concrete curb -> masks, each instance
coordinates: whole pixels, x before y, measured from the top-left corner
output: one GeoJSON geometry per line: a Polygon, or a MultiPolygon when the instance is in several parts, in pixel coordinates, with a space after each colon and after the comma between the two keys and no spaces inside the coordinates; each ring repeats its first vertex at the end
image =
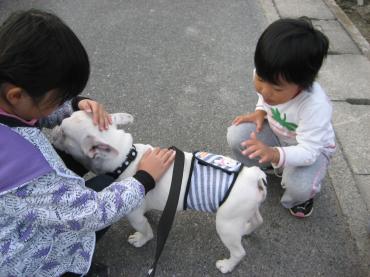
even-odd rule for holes
{"type": "Polygon", "coordinates": [[[345,30],[349,36],[353,39],[354,42],[358,47],[363,55],[367,57],[370,61],[370,45],[367,41],[362,35],[357,28],[343,11],[336,3],[334,0],[322,0],[328,7],[345,30]]]}
{"type": "MultiPolygon", "coordinates": [[[[328,174],[331,180],[343,213],[347,220],[351,233],[355,240],[359,251],[360,256],[364,265],[366,265],[370,277],[370,246],[368,229],[369,219],[369,211],[367,210],[367,206],[361,194],[350,165],[344,155],[342,149],[338,149],[336,155],[333,159],[328,174]]],[[[370,60],[370,45],[349,18],[337,4],[334,0],[322,0],[328,7],[334,15],[337,20],[358,47],[361,52],[366,58],[370,60]]]]}
{"type": "Polygon", "coordinates": [[[365,203],[359,191],[359,189],[349,164],[342,151],[340,143],[338,141],[337,151],[332,160],[328,170],[328,174],[337,197],[339,205],[349,227],[351,234],[355,241],[358,250],[362,265],[367,265],[366,270],[370,273],[370,258],[369,253],[370,245],[367,231],[368,219],[368,211],[365,203]]]}

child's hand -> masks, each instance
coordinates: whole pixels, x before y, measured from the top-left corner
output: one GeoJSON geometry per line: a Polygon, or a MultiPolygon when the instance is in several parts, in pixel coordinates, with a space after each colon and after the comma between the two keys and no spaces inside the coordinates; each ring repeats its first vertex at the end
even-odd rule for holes
{"type": "Polygon", "coordinates": [[[140,161],[138,166],[138,170],[144,170],[152,176],[155,181],[158,181],[173,162],[175,157],[175,152],[174,150],[155,148],[152,150],[150,149],[146,151],[140,161]]]}
{"type": "Polygon", "coordinates": [[[80,101],[79,100],[78,106],[80,110],[83,110],[87,112],[92,113],[93,117],[93,122],[94,124],[99,126],[99,131],[107,130],[110,124],[112,124],[112,119],[110,115],[106,112],[104,106],[99,103],[93,100],[88,99],[84,99],[80,101]]]}
{"type": "Polygon", "coordinates": [[[242,151],[242,154],[246,156],[251,159],[258,157],[260,158],[259,161],[260,164],[271,162],[276,164],[279,162],[280,156],[279,152],[276,148],[270,147],[266,145],[259,140],[257,139],[256,135],[253,131],[250,137],[250,139],[245,141],[240,144],[246,148],[246,149],[242,151]]]}
{"type": "Polygon", "coordinates": [[[237,116],[233,121],[232,124],[234,125],[238,125],[244,122],[254,122],[256,125],[256,132],[258,133],[261,131],[266,113],[267,112],[260,110],[258,110],[254,112],[249,114],[237,116]]]}

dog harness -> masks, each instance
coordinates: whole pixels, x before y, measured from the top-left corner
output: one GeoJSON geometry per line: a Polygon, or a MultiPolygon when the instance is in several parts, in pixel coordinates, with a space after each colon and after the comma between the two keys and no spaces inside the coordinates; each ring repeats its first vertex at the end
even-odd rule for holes
{"type": "Polygon", "coordinates": [[[227,198],[239,173],[242,168],[242,163],[227,157],[206,152],[195,152],[193,155],[191,167],[186,190],[184,202],[184,211],[188,208],[200,211],[211,212],[216,212],[217,210],[227,198]]]}

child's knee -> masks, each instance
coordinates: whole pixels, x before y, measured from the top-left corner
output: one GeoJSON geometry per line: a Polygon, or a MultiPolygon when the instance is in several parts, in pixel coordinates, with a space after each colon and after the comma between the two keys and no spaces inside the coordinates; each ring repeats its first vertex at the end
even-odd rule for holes
{"type": "Polygon", "coordinates": [[[227,141],[230,147],[233,149],[237,148],[240,144],[241,142],[239,138],[238,138],[236,134],[236,130],[235,125],[231,125],[227,130],[227,141]]]}
{"type": "Polygon", "coordinates": [[[234,150],[241,150],[241,143],[249,138],[251,133],[255,130],[255,124],[253,123],[242,123],[244,124],[236,125],[232,125],[228,127],[227,134],[227,141],[230,147],[234,150]]]}

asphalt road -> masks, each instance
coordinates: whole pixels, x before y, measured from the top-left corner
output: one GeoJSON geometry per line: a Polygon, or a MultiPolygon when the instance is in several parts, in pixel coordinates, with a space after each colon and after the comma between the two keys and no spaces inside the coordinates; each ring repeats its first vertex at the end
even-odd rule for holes
{"type": "MultiPolygon", "coordinates": [[[[135,141],[165,147],[173,145],[187,151],[204,150],[227,155],[231,154],[226,142],[226,129],[235,116],[253,110],[257,98],[252,88],[253,53],[257,38],[267,24],[258,1],[238,0],[126,0],[34,1],[1,0],[0,5],[0,19],[3,20],[14,9],[33,7],[47,9],[56,13],[68,23],[85,45],[90,56],[92,69],[91,78],[84,94],[104,103],[110,112],[126,111],[134,115],[136,122],[129,129],[135,141]]],[[[278,202],[283,192],[279,184],[280,178],[269,176],[268,198],[260,209],[265,223],[251,236],[243,239],[247,254],[240,264],[230,276],[366,276],[360,265],[356,249],[328,178],[323,186],[322,194],[315,202],[315,208],[311,218],[303,220],[294,219],[278,202]]],[[[229,254],[216,234],[213,214],[188,211],[178,214],[157,270],[157,276],[222,276],[215,267],[215,261],[229,254]]],[[[144,276],[152,261],[155,248],[155,241],[150,242],[141,249],[135,249],[125,241],[133,229],[123,220],[111,228],[97,246],[96,259],[110,265],[112,276],[144,276]]],[[[160,216],[160,212],[148,212],[150,223],[156,226],[160,216]]]]}

